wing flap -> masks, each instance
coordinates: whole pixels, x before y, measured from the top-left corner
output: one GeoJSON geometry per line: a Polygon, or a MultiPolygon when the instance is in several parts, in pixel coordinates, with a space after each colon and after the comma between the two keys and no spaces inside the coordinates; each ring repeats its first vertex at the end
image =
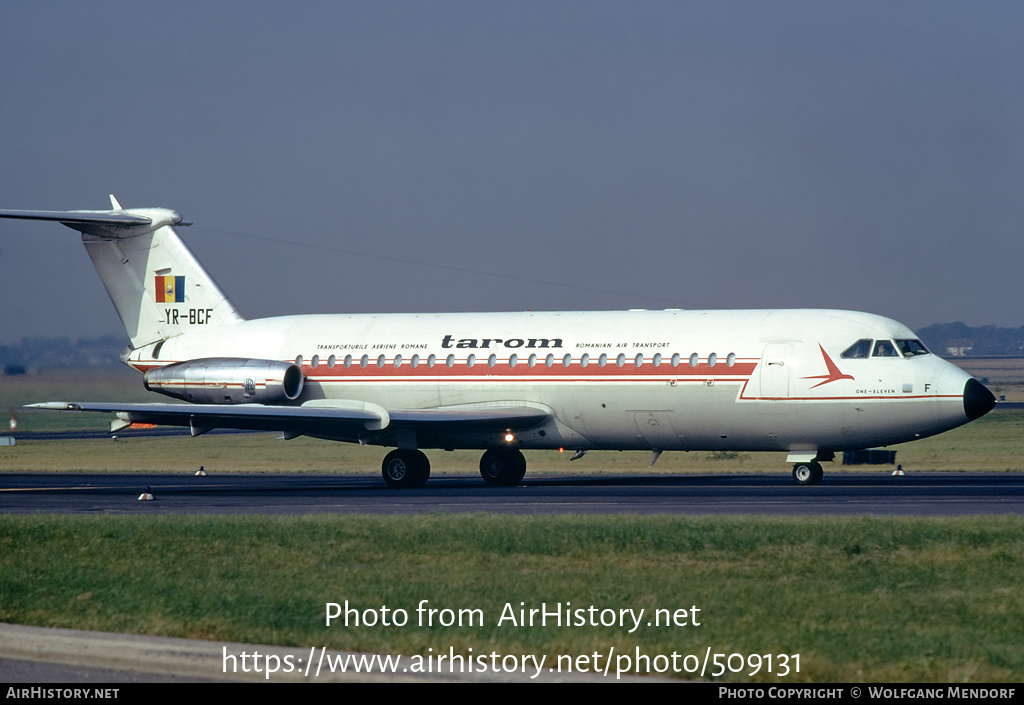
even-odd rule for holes
{"type": "Polygon", "coordinates": [[[520,430],[540,424],[549,418],[552,413],[548,410],[526,406],[510,406],[506,407],[477,408],[445,407],[417,409],[390,410],[389,414],[393,425],[421,427],[439,430],[443,427],[467,431],[483,431],[520,430]]]}
{"type": "Polygon", "coordinates": [[[293,432],[298,429],[322,425],[354,431],[374,431],[387,425],[387,412],[381,408],[359,402],[340,406],[322,407],[248,405],[214,405],[151,403],[120,404],[80,402],[48,402],[29,405],[29,408],[64,411],[109,412],[117,414],[120,419],[129,422],[187,427],[192,428],[194,435],[217,428],[293,432]]]}

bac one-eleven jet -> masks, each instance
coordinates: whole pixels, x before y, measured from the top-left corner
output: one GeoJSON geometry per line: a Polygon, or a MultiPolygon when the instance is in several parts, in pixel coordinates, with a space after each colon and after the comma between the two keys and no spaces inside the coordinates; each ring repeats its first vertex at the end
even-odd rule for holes
{"type": "Polygon", "coordinates": [[[111,195],[111,211],[0,211],[0,217],[57,221],[79,232],[127,332],[132,348],[122,360],[142,373],[146,388],[189,403],[125,403],[52,402],[33,405],[44,409],[115,412],[111,432],[139,423],[184,426],[195,436],[217,428],[280,431],[286,439],[300,436],[393,447],[382,463],[383,479],[394,487],[420,487],[430,477],[426,449],[482,449],[481,476],[490,485],[514,485],[523,479],[527,465],[520,449],[649,450],[654,461],[662,451],[786,451],[797,483],[811,485],[822,480],[821,461],[832,460],[837,452],[894,444],[938,434],[978,418],[994,408],[995,398],[980,382],[928,351],[907,326],[877,315],[839,310],[760,310],[298,315],[245,321],[173,230],[182,216],[164,208],[122,208],[111,195]]]}

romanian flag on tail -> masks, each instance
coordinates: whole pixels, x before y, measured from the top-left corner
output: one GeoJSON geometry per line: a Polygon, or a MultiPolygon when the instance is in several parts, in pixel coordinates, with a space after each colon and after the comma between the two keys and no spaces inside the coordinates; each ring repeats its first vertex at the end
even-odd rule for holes
{"type": "Polygon", "coordinates": [[[157,303],[177,303],[184,302],[185,276],[155,276],[155,294],[157,303]]]}

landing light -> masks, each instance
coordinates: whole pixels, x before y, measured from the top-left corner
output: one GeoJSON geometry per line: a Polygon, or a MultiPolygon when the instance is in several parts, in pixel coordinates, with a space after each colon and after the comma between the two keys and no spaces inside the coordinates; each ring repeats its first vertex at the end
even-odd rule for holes
{"type": "Polygon", "coordinates": [[[506,433],[505,438],[506,442],[511,442],[515,439],[512,433],[506,433]]]}

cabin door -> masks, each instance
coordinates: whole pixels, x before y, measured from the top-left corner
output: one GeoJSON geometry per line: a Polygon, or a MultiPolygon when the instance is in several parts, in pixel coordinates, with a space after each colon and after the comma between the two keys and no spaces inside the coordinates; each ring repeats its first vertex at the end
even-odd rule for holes
{"type": "Polygon", "coordinates": [[[771,343],[766,345],[763,351],[760,366],[760,399],[781,399],[788,398],[790,393],[790,375],[792,355],[792,345],[788,343],[771,343]]]}

